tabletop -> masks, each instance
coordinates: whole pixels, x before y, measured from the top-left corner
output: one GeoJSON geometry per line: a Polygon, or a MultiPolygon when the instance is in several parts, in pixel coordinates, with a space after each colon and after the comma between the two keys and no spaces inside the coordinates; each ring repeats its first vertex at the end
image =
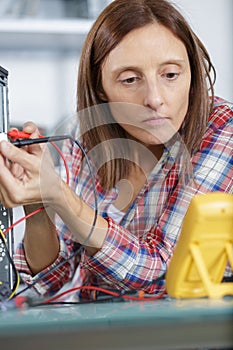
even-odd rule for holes
{"type": "Polygon", "coordinates": [[[215,299],[174,299],[166,298],[162,300],[139,302],[134,301],[93,303],[64,306],[46,306],[28,307],[20,309],[8,309],[0,311],[0,339],[1,349],[31,349],[36,350],[54,349],[58,350],[63,349],[99,349],[104,350],[119,349],[123,350],[152,349],[201,349],[205,348],[233,349],[233,298],[215,299]]]}

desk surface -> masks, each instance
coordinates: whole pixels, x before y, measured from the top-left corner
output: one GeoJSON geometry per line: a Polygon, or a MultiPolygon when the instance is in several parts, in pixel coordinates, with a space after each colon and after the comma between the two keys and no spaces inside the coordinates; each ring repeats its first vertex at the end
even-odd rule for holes
{"type": "Polygon", "coordinates": [[[191,300],[171,300],[167,299],[150,302],[117,302],[93,304],[85,304],[74,306],[44,306],[22,309],[0,311],[0,339],[1,349],[18,349],[31,350],[33,344],[33,350],[62,349],[70,350],[75,349],[98,349],[102,350],[119,349],[141,350],[152,349],[194,349],[208,347],[233,349],[233,298],[216,300],[207,299],[191,300]]]}

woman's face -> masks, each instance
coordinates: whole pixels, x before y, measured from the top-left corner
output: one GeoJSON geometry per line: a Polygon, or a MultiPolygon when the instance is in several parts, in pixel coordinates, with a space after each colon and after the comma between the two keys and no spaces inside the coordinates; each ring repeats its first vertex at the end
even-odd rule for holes
{"type": "Polygon", "coordinates": [[[102,85],[113,115],[116,121],[132,136],[144,144],[149,145],[161,144],[169,140],[179,129],[184,119],[188,109],[191,75],[189,61],[186,49],[183,43],[166,28],[158,23],[154,23],[132,31],[109,53],[102,67],[102,85]]]}

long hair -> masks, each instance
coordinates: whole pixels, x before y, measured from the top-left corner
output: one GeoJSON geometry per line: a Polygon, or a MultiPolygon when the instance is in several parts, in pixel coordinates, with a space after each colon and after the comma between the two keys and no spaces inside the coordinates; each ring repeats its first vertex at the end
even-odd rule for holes
{"type": "MultiPolygon", "coordinates": [[[[102,184],[106,188],[111,188],[122,178],[129,174],[129,163],[126,167],[127,160],[115,157],[115,148],[110,146],[105,141],[115,138],[130,138],[121,126],[115,123],[107,104],[104,112],[96,107],[107,102],[103,96],[103,89],[101,79],[101,68],[107,56],[121,41],[130,31],[155,22],[164,26],[172,32],[186,46],[191,72],[191,82],[188,109],[180,130],[183,139],[188,150],[191,154],[198,149],[207,124],[207,119],[213,106],[215,71],[207,51],[202,43],[194,33],[185,19],[177,9],[165,0],[115,0],[106,7],[96,20],[85,40],[80,59],[77,92],[77,112],[86,111],[80,119],[80,133],[84,144],[88,151],[97,146],[103,158],[107,150],[110,159],[98,170],[102,184]]],[[[130,153],[130,147],[124,143],[124,151],[130,153]]]]}

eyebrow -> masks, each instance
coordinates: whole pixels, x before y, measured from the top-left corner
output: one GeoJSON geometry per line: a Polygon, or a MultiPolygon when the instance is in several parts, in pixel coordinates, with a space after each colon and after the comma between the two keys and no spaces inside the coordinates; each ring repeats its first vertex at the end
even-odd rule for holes
{"type": "Polygon", "coordinates": [[[170,65],[168,64],[182,65],[186,62],[185,61],[184,59],[170,59],[166,61],[161,64],[161,66],[170,65]]]}

